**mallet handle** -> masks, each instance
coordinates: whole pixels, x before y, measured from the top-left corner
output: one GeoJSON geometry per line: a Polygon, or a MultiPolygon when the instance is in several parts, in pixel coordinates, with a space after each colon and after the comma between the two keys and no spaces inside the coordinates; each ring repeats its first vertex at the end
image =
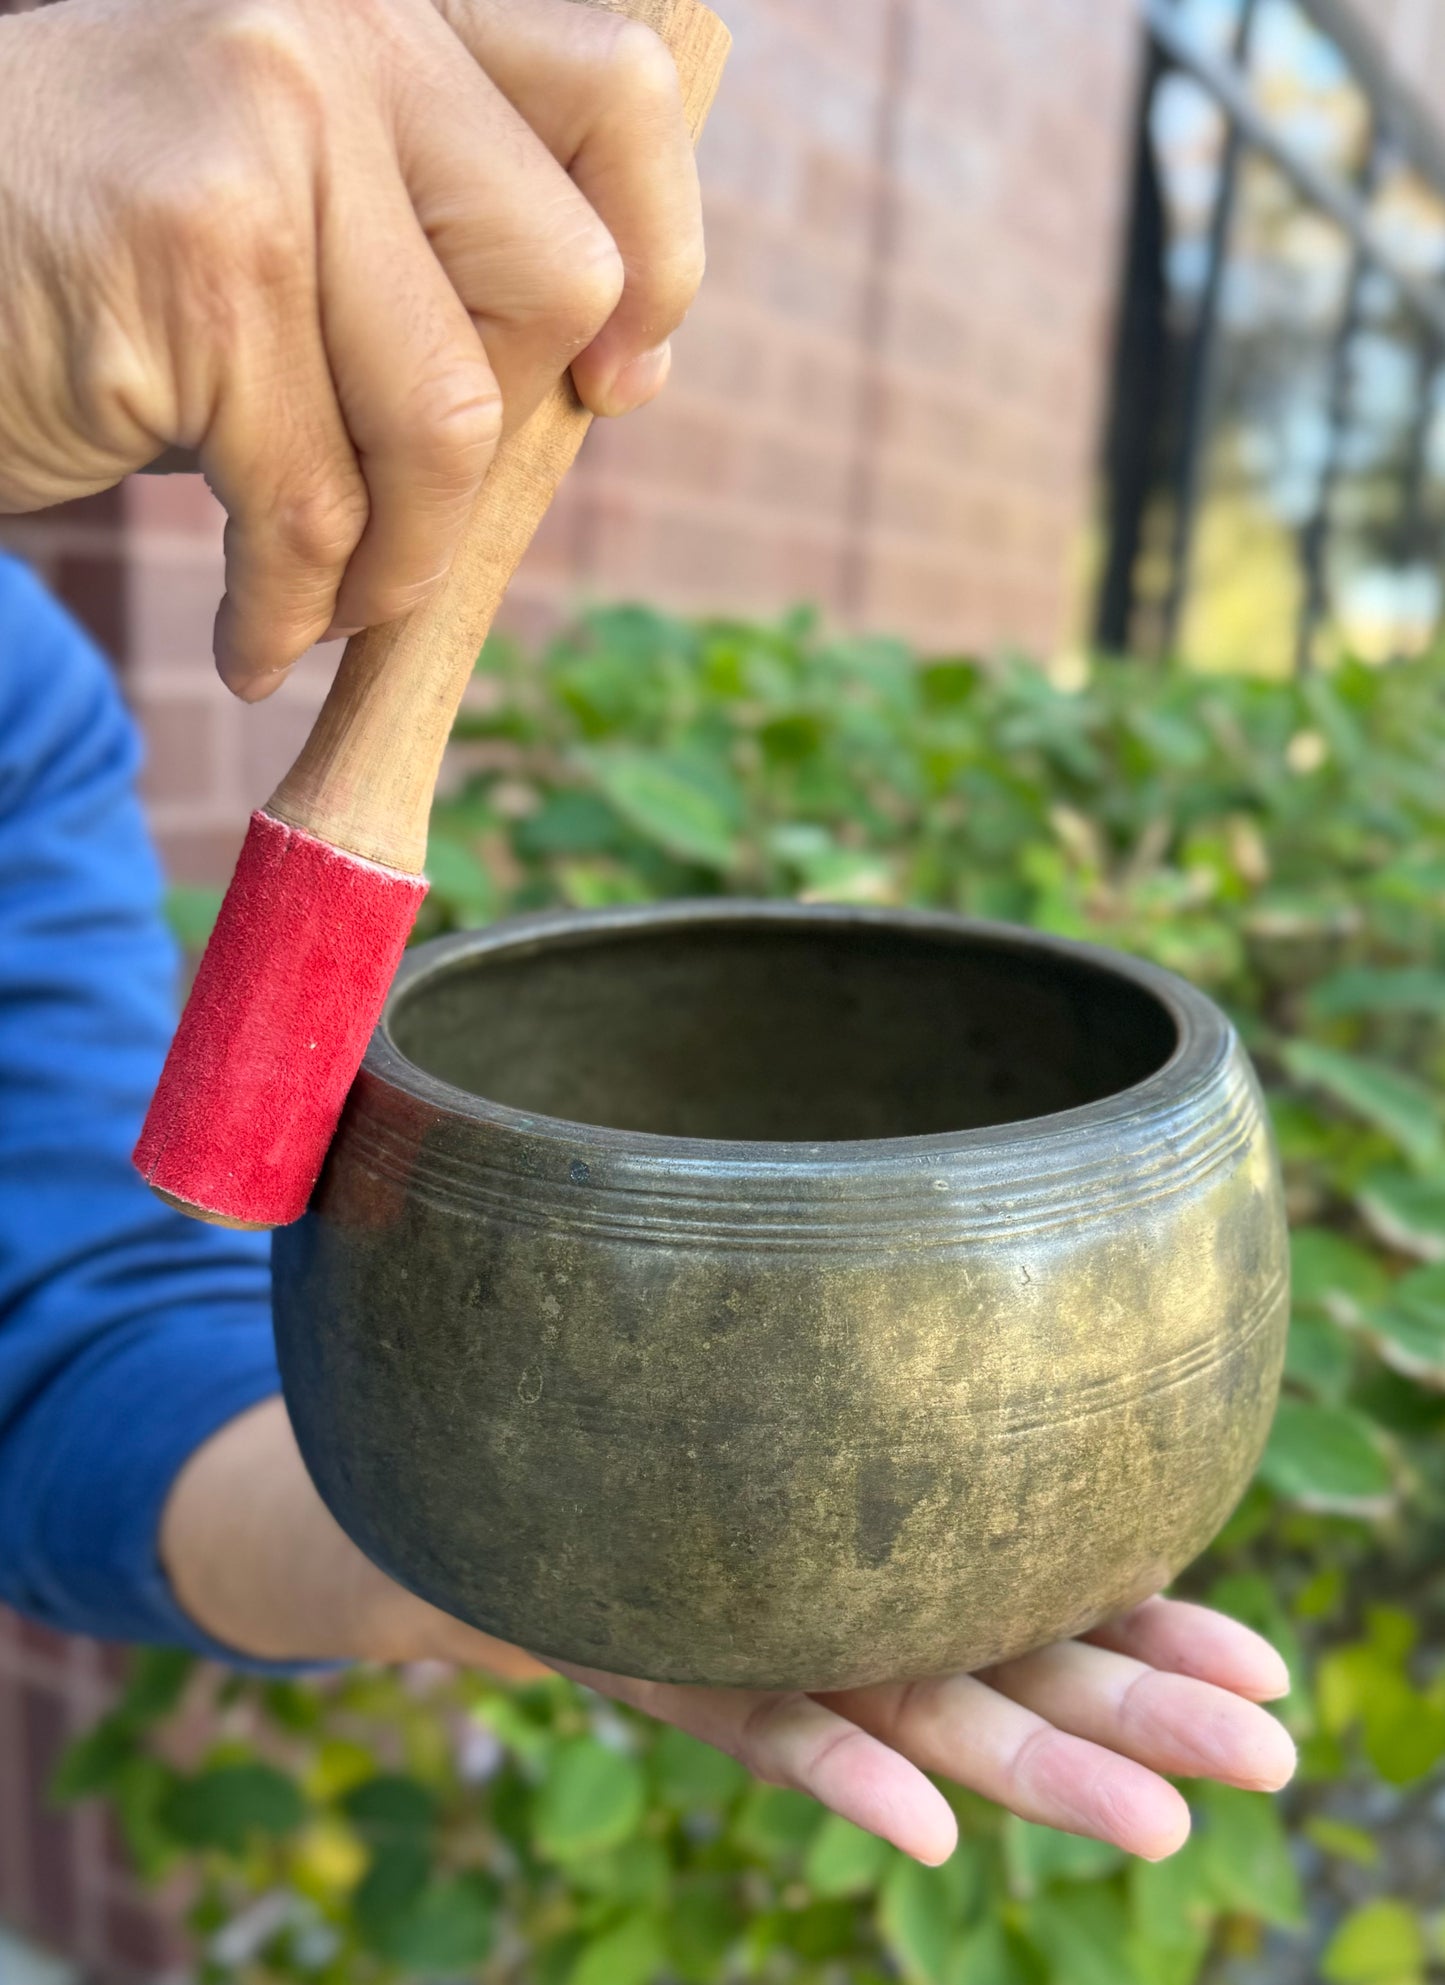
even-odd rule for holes
{"type": "MultiPolygon", "coordinates": [[[[500,446],[445,582],[404,619],[363,631],[348,642],[339,669],[307,742],[267,805],[267,813],[344,851],[408,874],[422,873],[430,810],[446,744],[475,661],[507,586],[580,446],[591,421],[566,375],[527,421],[500,446]]],[[[660,35],[677,62],[687,116],[696,140],[718,87],[731,36],[720,20],[698,0],[577,0],[643,21],[660,35]]]]}

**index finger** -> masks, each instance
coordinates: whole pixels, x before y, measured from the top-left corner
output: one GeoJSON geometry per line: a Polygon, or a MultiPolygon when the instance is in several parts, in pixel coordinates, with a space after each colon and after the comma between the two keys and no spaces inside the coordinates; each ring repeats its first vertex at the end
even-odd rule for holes
{"type": "Polygon", "coordinates": [[[704,267],[702,210],[696,167],[676,67],[666,47],[649,28],[599,7],[577,5],[574,0],[540,0],[521,8],[511,0],[435,0],[454,32],[569,173],[610,234],[623,259],[624,293],[607,324],[571,367],[577,392],[593,413],[620,414],[650,398],[667,376],[667,344],[696,295],[704,267]]]}
{"type": "Polygon", "coordinates": [[[1278,1699],[1291,1692],[1291,1675],[1281,1655],[1260,1635],[1227,1615],[1194,1603],[1155,1597],[1084,1635],[1084,1639],[1162,1670],[1205,1681],[1259,1703],[1278,1699]]]}

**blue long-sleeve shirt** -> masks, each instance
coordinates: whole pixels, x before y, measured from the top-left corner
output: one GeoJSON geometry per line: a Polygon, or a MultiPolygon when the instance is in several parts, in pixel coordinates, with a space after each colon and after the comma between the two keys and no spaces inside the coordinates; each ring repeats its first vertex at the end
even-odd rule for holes
{"type": "Polygon", "coordinates": [[[215,1429],[279,1387],[270,1327],[268,1239],[193,1224],[156,1201],[130,1166],[131,1151],[173,1027],[177,959],[161,918],[161,879],[134,790],[139,744],[105,663],[83,634],[20,565],[0,556],[0,1600],[53,1626],[115,1639],[179,1643],[219,1653],[176,1606],[158,1557],[158,1527],[165,1498],[183,1462],[215,1429]]]}

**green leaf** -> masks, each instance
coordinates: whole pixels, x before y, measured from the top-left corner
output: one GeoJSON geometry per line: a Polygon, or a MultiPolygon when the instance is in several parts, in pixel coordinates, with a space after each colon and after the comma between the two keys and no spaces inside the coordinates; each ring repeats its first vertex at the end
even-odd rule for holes
{"type": "Polygon", "coordinates": [[[1308,1510],[1369,1516],[1381,1515],[1391,1504],[1394,1488],[1392,1470],[1369,1421],[1351,1409],[1282,1399],[1261,1465],[1261,1476],[1276,1493],[1308,1510]]]}
{"type": "Polygon", "coordinates": [[[800,1908],[787,1910],[780,1927],[780,1943],[814,1964],[845,1957],[855,1947],[857,1936],[857,1912],[846,1899],[813,1900],[800,1908]]]}
{"type": "Polygon", "coordinates": [[[645,1811],[645,1786],[638,1761],[589,1737],[577,1737],[557,1747],[533,1804],[533,1837],[538,1853],[550,1860],[563,1861],[620,1844],[635,1832],[645,1811]]]}
{"type": "Polygon", "coordinates": [[[1445,1264],[1435,1264],[1408,1273],[1393,1284],[1389,1300],[1365,1319],[1369,1335],[1387,1364],[1409,1377],[1437,1389],[1445,1389],[1445,1264]]]}
{"type": "Polygon", "coordinates": [[[1290,1075],[1301,1085],[1321,1090],[1343,1107],[1380,1129],[1418,1166],[1424,1167],[1441,1155],[1441,1121],[1436,1098],[1429,1089],[1396,1069],[1308,1041],[1287,1042],[1280,1055],[1290,1075]]]}
{"type": "Polygon", "coordinates": [[[1369,1227],[1390,1247],[1428,1262],[1445,1260],[1445,1174],[1438,1171],[1422,1176],[1382,1169],[1368,1174],[1357,1191],[1357,1203],[1369,1227]]]}
{"type": "Polygon", "coordinates": [[[492,1885],[485,1876],[469,1870],[428,1887],[394,1923],[385,1939],[382,1954],[409,1971],[432,1975],[458,1973],[480,1964],[489,1954],[495,1937],[495,1906],[492,1885]]]}
{"type": "Polygon", "coordinates": [[[1113,1887],[1093,1886],[1056,1889],[1037,1899],[1029,1908],[1025,1921],[1027,1938],[1043,1953],[1060,1985],[1143,1985],[1131,1951],[1129,1923],[1123,1899],[1113,1887]]]}
{"type": "Polygon", "coordinates": [[[651,1748],[649,1768],[657,1796],[678,1807],[719,1806],[729,1802],[752,1782],[744,1768],[729,1756],[670,1725],[662,1730],[651,1748]]]}
{"type": "Polygon", "coordinates": [[[594,752],[590,761],[600,787],[620,815],[640,834],[681,860],[724,871],[733,867],[736,854],[728,815],[716,797],[692,772],[661,756],[620,748],[594,752]]]}
{"type": "Polygon", "coordinates": [[[576,1889],[591,1894],[605,1895],[613,1904],[662,1902],[669,1886],[671,1863],[659,1841],[636,1837],[617,1848],[567,1861],[567,1878],[576,1889]]]}
{"type": "Polygon", "coordinates": [[[431,1875],[431,1855],[425,1842],[415,1837],[390,1840],[377,1848],[352,1900],[352,1912],[359,1935],[368,1947],[385,1956],[390,1951],[392,1938],[399,1934],[420,1901],[431,1875]]]}
{"type": "Polygon", "coordinates": [[[666,1944],[661,1924],[653,1913],[649,1912],[630,1915],[601,1936],[589,1942],[568,1974],[567,1985],[652,1985],[667,1959],[666,1944]]]}
{"type": "Polygon", "coordinates": [[[1222,1908],[1285,1928],[1298,1927],[1304,1920],[1303,1899],[1298,1875],[1291,1858],[1278,1805],[1269,1796],[1206,1783],[1196,1788],[1194,1797],[1201,1823],[1200,1862],[1215,1899],[1222,1908]]]}
{"type": "Polygon", "coordinates": [[[1445,973],[1423,966],[1388,969],[1361,966],[1345,968],[1322,981],[1310,993],[1308,1004],[1312,1014],[1322,1019],[1367,1014],[1422,1014],[1445,1018],[1445,973]]]}
{"type": "Polygon", "coordinates": [[[1417,1915],[1404,1902],[1382,1897],[1359,1908],[1343,1921],[1327,1948],[1321,1962],[1321,1975],[1333,1985],[1422,1985],[1426,1963],[1426,1941],[1417,1915]]]}
{"type": "Polygon", "coordinates": [[[414,1834],[427,1835],[435,1825],[438,1817],[438,1804],[434,1793],[418,1780],[400,1775],[380,1774],[369,1778],[348,1791],[340,1802],[343,1810],[361,1832],[369,1835],[414,1834]]]}
{"type": "Polygon", "coordinates": [[[551,794],[535,814],[518,822],[513,835],[516,852],[525,859],[539,859],[554,855],[581,856],[615,852],[621,839],[616,813],[598,793],[566,788],[551,794]]]}
{"type": "Polygon", "coordinates": [[[1015,1941],[997,1918],[989,1918],[954,1940],[944,1972],[944,1985],[1037,1985],[1038,1961],[1020,1951],[1015,1941]]]}
{"type": "Polygon", "coordinates": [[[156,1757],[143,1754],[134,1759],[108,1791],[128,1854],[138,1874],[147,1882],[163,1878],[175,1864],[181,1848],[164,1817],[167,1803],[180,1775],[156,1757]]]}
{"type": "Polygon", "coordinates": [[[447,904],[464,924],[480,926],[492,921],[501,911],[500,896],[493,878],[468,847],[434,828],[428,839],[425,869],[434,896],[447,904]]]}
{"type": "Polygon", "coordinates": [[[144,1648],[135,1655],[118,1711],[134,1724],[150,1724],[169,1716],[177,1707],[188,1682],[197,1669],[197,1657],[182,1649],[168,1648],[144,1648]]]}
{"type": "Polygon", "coordinates": [[[711,1985],[720,1975],[725,1960],[742,1933],[739,1911],[727,1879],[693,1879],[675,1895],[666,1923],[669,1959],[687,1985],[711,1985]]]}
{"type": "Polygon", "coordinates": [[[816,1802],[797,1792],[783,1788],[757,1786],[744,1800],[730,1828],[729,1836],[733,1843],[744,1851],[765,1860],[802,1849],[822,1823],[823,1815],[816,1802]]]}
{"type": "Polygon", "coordinates": [[[1414,1786],[1427,1777],[1445,1757],[1445,1709],[1423,1697],[1401,1679],[1369,1705],[1365,1720],[1365,1750],[1371,1764],[1387,1785],[1414,1786]]]}
{"type": "Polygon", "coordinates": [[[1306,1820],[1303,1830],[1305,1836],[1325,1853],[1363,1867],[1372,1867],[1378,1864],[1380,1853],[1378,1841],[1363,1828],[1327,1815],[1318,1815],[1306,1820]]]}
{"type": "Polygon", "coordinates": [[[1296,1312],[1291,1318],[1286,1350],[1285,1376],[1297,1387],[1323,1403],[1334,1405],[1342,1403],[1354,1372],[1356,1348],[1350,1337],[1327,1316],[1296,1312]]]}
{"type": "Polygon", "coordinates": [[[829,1814],[812,1837],[803,1865],[803,1878],[816,1895],[824,1897],[859,1895],[872,1889],[892,1855],[887,1843],[836,1815],[829,1814]]]}
{"type": "Polygon", "coordinates": [[[50,1797],[58,1803],[67,1803],[111,1790],[139,1751],[138,1735],[129,1720],[117,1714],[104,1719],[91,1731],[70,1746],[63,1756],[52,1778],[49,1789],[50,1797]]]}
{"type": "Polygon", "coordinates": [[[1337,1322],[1352,1328],[1361,1322],[1366,1312],[1387,1298],[1391,1280],[1382,1262],[1367,1249],[1328,1228],[1306,1227],[1294,1229],[1290,1235],[1292,1303],[1297,1310],[1320,1310],[1337,1322]]]}
{"type": "Polygon", "coordinates": [[[219,914],[224,892],[217,888],[186,885],[172,885],[167,890],[164,901],[164,912],[167,923],[175,940],[188,951],[199,952],[205,948],[219,914]]]}
{"type": "Polygon", "coordinates": [[[1178,1948],[1191,1951],[1202,1949],[1220,1907],[1200,1833],[1197,1829],[1179,1851],[1156,1864],[1132,1859],[1127,1870],[1128,1903],[1133,1930],[1143,1944],[1160,1949],[1178,1948]]]}
{"type": "Polygon", "coordinates": [[[1122,1851],[1106,1843],[1009,1817],[1004,1828],[1005,1863],[1012,1893],[1027,1900],[1053,1881],[1096,1881],[1111,1873],[1124,1863],[1122,1851]]]}
{"type": "Polygon", "coordinates": [[[197,1848],[214,1848],[238,1855],[255,1835],[279,1838],[298,1830],[306,1818],[306,1803],[294,1782],[276,1769],[258,1762],[215,1766],[177,1784],[167,1799],[163,1812],[165,1824],[180,1839],[197,1848]]]}
{"type": "Polygon", "coordinates": [[[900,1965],[904,1977],[912,1985],[944,1985],[955,1925],[949,1892],[938,1871],[926,1868],[907,1856],[900,1856],[891,1868],[880,1894],[878,1918],[884,1941],[900,1965]]]}

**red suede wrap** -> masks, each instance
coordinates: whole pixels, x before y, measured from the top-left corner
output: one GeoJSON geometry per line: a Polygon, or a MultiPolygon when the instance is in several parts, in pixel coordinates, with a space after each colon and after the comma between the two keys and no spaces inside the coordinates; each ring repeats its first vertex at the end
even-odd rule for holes
{"type": "Polygon", "coordinates": [[[149,1183],[225,1219],[263,1226],[285,1225],[302,1215],[426,890],[426,881],[364,862],[257,811],[251,825],[133,1156],[149,1183]]]}

